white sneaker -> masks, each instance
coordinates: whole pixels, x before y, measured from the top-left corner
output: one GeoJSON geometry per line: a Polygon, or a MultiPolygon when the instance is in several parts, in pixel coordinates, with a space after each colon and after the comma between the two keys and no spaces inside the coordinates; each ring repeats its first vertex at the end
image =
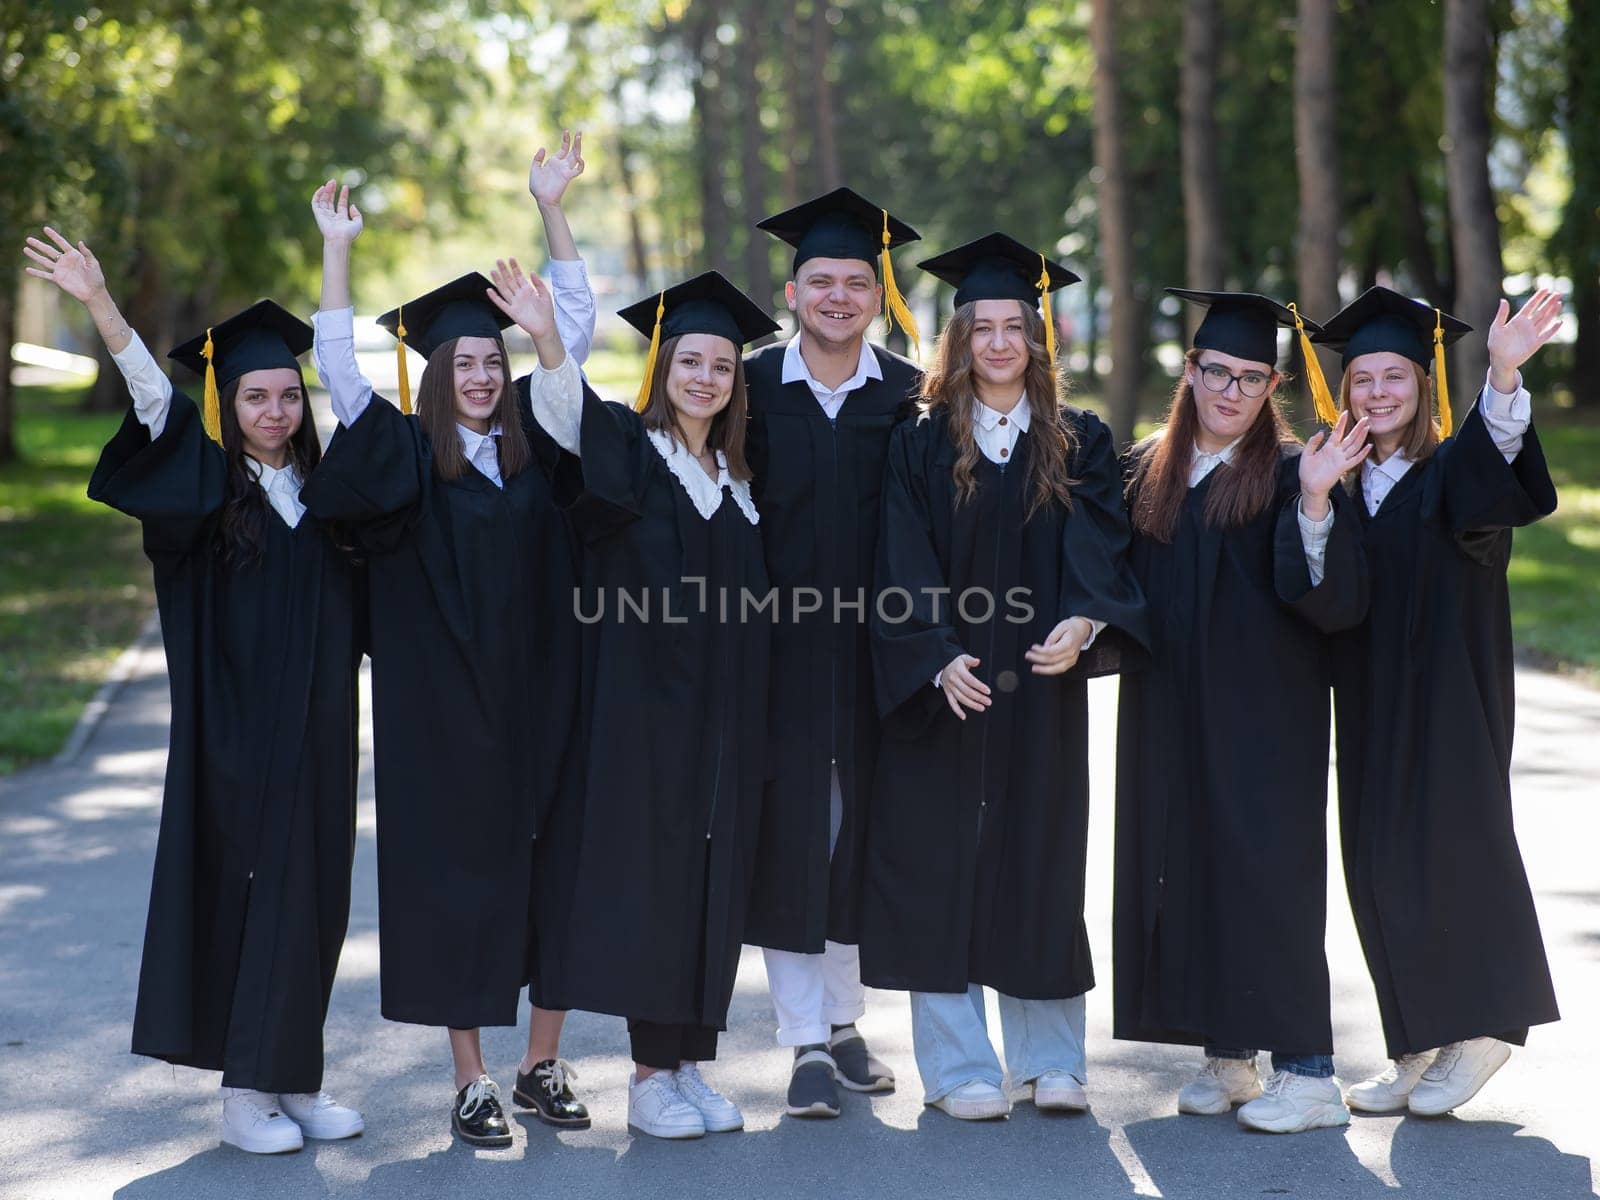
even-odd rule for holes
{"type": "Polygon", "coordinates": [[[995,1085],[981,1080],[973,1080],[959,1086],[931,1104],[953,1117],[964,1120],[986,1120],[1010,1116],[1011,1104],[1003,1090],[995,1085]]]}
{"type": "Polygon", "coordinates": [[[282,1111],[298,1125],[305,1137],[320,1140],[338,1140],[360,1135],[364,1129],[364,1119],[359,1111],[337,1104],[324,1090],[309,1094],[278,1094],[278,1101],[282,1111]]]}
{"type": "Polygon", "coordinates": [[[1042,1110],[1083,1112],[1087,1110],[1088,1102],[1083,1085],[1067,1071],[1053,1070],[1042,1074],[1030,1083],[1023,1086],[1024,1096],[1015,1098],[1031,1098],[1036,1108],[1042,1110]]]}
{"type": "Polygon", "coordinates": [[[706,1132],[723,1132],[741,1130],[744,1126],[744,1117],[738,1107],[729,1099],[718,1092],[705,1081],[696,1063],[682,1064],[672,1077],[674,1085],[681,1096],[700,1113],[706,1132]]]}
{"type": "Polygon", "coordinates": [[[221,1141],[253,1154],[271,1154],[298,1151],[303,1147],[303,1137],[300,1127],[280,1110],[276,1096],[265,1092],[224,1087],[221,1123],[221,1141]]]}
{"type": "Polygon", "coordinates": [[[1278,1071],[1269,1076],[1262,1088],[1262,1095],[1238,1108],[1237,1121],[1243,1128],[1272,1133],[1296,1133],[1318,1128],[1348,1125],[1350,1116],[1336,1079],[1309,1077],[1286,1071],[1278,1071]]]}
{"type": "Polygon", "coordinates": [[[628,1124],[630,1129],[662,1139],[688,1139],[702,1137],[707,1131],[701,1112],[681,1094],[675,1085],[673,1072],[658,1070],[643,1080],[629,1079],[628,1124]]]}
{"type": "Polygon", "coordinates": [[[1351,1086],[1346,1092],[1347,1103],[1353,1109],[1372,1114],[1386,1114],[1405,1110],[1408,1105],[1408,1098],[1425,1071],[1434,1060],[1436,1052],[1430,1051],[1417,1054],[1405,1055],[1391,1062],[1390,1066],[1379,1075],[1351,1086]]]}
{"type": "Polygon", "coordinates": [[[1471,1100],[1510,1057],[1511,1051],[1509,1045],[1494,1038],[1481,1037],[1442,1047],[1410,1093],[1408,1104],[1410,1113],[1421,1116],[1442,1115],[1471,1100]]]}
{"type": "Polygon", "coordinates": [[[1256,1060],[1225,1059],[1207,1056],[1195,1077],[1180,1090],[1178,1097],[1178,1109],[1180,1113],[1196,1115],[1214,1115],[1228,1112],[1234,1105],[1252,1101],[1262,1094],[1256,1060]]]}

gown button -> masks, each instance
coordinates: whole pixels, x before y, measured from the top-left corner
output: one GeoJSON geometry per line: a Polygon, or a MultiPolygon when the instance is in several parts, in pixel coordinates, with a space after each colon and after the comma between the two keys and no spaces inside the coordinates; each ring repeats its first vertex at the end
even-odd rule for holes
{"type": "Polygon", "coordinates": [[[1008,449],[1003,448],[999,451],[1002,458],[1008,457],[1009,453],[1008,449]]]}

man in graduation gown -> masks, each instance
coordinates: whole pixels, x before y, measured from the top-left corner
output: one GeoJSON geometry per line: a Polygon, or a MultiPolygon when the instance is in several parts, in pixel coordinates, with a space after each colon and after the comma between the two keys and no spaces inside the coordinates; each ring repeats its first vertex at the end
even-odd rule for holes
{"type": "Polygon", "coordinates": [[[1391,1069],[1350,1089],[1349,1103],[1364,1110],[1440,1115],[1471,1099],[1536,1026],[1559,1016],[1533,899],[1514,832],[1510,778],[1514,722],[1513,655],[1506,574],[1513,532],[1554,511],[1557,498],[1517,368],[1559,327],[1559,300],[1538,292],[1510,322],[1504,300],[1488,337],[1490,372],[1485,388],[1458,431],[1451,436],[1442,346],[1470,331],[1465,323],[1383,288],[1372,288],[1329,321],[1322,340],[1343,350],[1347,404],[1356,415],[1372,414],[1374,454],[1362,467],[1356,497],[1373,584],[1369,618],[1341,644],[1335,686],[1341,838],[1349,897],[1377,995],[1391,1069]],[[1441,427],[1435,433],[1425,379],[1432,363],[1441,427]]]}
{"type": "Polygon", "coordinates": [[[781,1044],[796,1050],[787,1107],[794,1116],[838,1116],[838,1084],[863,1093],[893,1089],[894,1073],[872,1055],[853,1024],[866,1008],[856,949],[867,806],[879,736],[873,701],[866,626],[889,434],[913,407],[921,376],[914,364],[866,340],[867,328],[886,303],[914,340],[915,328],[894,284],[888,250],[919,237],[913,229],[847,188],[840,188],[759,223],[795,249],[793,273],[785,294],[800,328],[792,340],[756,351],[745,360],[750,412],[749,454],[768,567],[781,607],[772,645],[770,758],[745,940],[763,947],[781,1044]]]}
{"type": "Polygon", "coordinates": [[[1356,517],[1337,484],[1365,431],[1338,427],[1305,458],[1273,406],[1278,326],[1297,322],[1291,309],[1254,293],[1168,291],[1206,307],[1164,428],[1129,452],[1134,565],[1149,602],[1154,640],[1149,668],[1122,680],[1119,708],[1114,930],[1114,1034],[1118,1038],[1204,1046],[1206,1062],[1178,1096],[1179,1112],[1216,1115],[1242,1103],[1238,1121],[1247,1128],[1289,1133],[1349,1123],[1334,1076],[1329,980],[1325,953],[1326,835],[1330,634],[1352,627],[1365,613],[1367,590],[1356,517]],[[1272,1051],[1273,1073],[1262,1090],[1255,1060],[1261,1049],[1272,1051]],[[1251,512],[1229,502],[1250,493],[1259,496],[1251,512]]]}

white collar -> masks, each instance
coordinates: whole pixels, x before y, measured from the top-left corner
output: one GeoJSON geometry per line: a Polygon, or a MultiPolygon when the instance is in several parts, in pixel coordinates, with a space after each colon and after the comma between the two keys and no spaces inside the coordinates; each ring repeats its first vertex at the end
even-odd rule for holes
{"type": "Polygon", "coordinates": [[[464,453],[469,459],[474,457],[485,442],[493,443],[492,439],[500,437],[503,431],[498,423],[492,426],[486,434],[481,434],[458,422],[456,428],[461,439],[464,453]]]}
{"type": "Polygon", "coordinates": [[[713,481],[685,445],[665,429],[648,429],[647,434],[652,444],[661,455],[670,471],[683,487],[696,510],[703,519],[710,520],[721,505],[723,487],[727,488],[740,510],[752,526],[759,524],[759,517],[749,490],[748,481],[733,478],[728,470],[726,457],[720,449],[715,452],[719,476],[713,481]]]}
{"type": "Polygon", "coordinates": [[[976,401],[977,410],[975,416],[979,425],[987,431],[992,431],[998,425],[1002,418],[1007,418],[1023,432],[1028,431],[1031,419],[1031,409],[1025,393],[1014,408],[1007,413],[989,407],[980,400],[976,401]]]}
{"type": "Polygon", "coordinates": [[[269,491],[281,476],[298,492],[302,484],[292,463],[287,460],[283,468],[274,468],[255,459],[251,456],[244,455],[246,462],[254,471],[255,480],[264,491],[269,491]]]}
{"type": "Polygon", "coordinates": [[[1363,464],[1364,477],[1373,473],[1381,474],[1392,482],[1398,482],[1414,463],[1399,449],[1380,463],[1373,460],[1370,456],[1363,464]]]}
{"type": "Polygon", "coordinates": [[[1230,464],[1243,436],[1224,446],[1219,452],[1212,454],[1202,451],[1196,442],[1193,448],[1193,461],[1215,460],[1224,464],[1230,464]]]}
{"type": "Polygon", "coordinates": [[[835,389],[816,381],[801,353],[801,333],[797,333],[786,345],[783,358],[781,381],[785,384],[796,382],[804,382],[814,390],[836,395],[861,387],[869,380],[882,380],[883,376],[881,367],[864,336],[861,342],[860,354],[854,374],[835,389]]]}

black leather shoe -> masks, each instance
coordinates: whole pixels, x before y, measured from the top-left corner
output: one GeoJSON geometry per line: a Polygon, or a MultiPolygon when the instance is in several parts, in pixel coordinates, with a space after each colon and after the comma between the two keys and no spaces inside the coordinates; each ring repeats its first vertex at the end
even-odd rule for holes
{"type": "Polygon", "coordinates": [[[510,1146],[512,1139],[510,1129],[500,1106],[498,1087],[488,1076],[481,1076],[458,1092],[452,1111],[452,1127],[455,1135],[464,1141],[475,1146],[496,1147],[510,1146]]]}
{"type": "Polygon", "coordinates": [[[570,1129],[589,1129],[592,1121],[585,1105],[575,1099],[569,1081],[576,1079],[576,1072],[562,1059],[549,1059],[538,1062],[530,1073],[518,1073],[514,1093],[514,1100],[520,1106],[534,1111],[539,1120],[551,1126],[570,1129]]]}

